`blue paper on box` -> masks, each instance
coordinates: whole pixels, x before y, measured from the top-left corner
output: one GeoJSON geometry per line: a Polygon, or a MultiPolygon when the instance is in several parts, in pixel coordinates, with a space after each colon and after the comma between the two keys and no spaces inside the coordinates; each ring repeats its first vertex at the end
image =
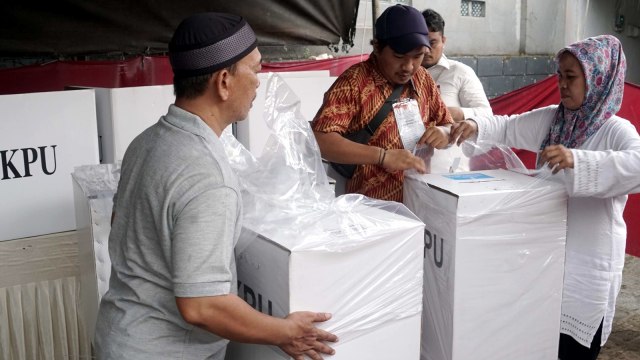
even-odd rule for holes
{"type": "Polygon", "coordinates": [[[475,180],[476,180],[490,179],[494,177],[481,173],[466,173],[468,174],[461,173],[463,174],[442,175],[445,177],[454,180],[458,181],[475,180]]]}

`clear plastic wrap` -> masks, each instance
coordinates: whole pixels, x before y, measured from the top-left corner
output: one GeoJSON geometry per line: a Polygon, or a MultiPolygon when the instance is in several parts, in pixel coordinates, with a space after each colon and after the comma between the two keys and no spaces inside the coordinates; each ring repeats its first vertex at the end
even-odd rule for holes
{"type": "MultiPolygon", "coordinates": [[[[464,157],[458,162],[469,164],[469,171],[449,171],[453,160],[440,161],[441,169],[431,169],[431,174],[407,174],[404,187],[404,203],[426,224],[422,359],[443,360],[478,358],[512,358],[525,359],[556,358],[564,266],[567,194],[561,182],[556,180],[547,167],[532,171],[526,169],[510,148],[498,144],[465,142],[456,156],[464,157]]],[[[432,157],[439,156],[436,149],[432,157]]]]}
{"type": "MultiPolygon", "coordinates": [[[[431,174],[453,173],[462,172],[483,170],[504,169],[520,172],[526,172],[526,168],[522,162],[514,152],[507,146],[495,143],[482,141],[476,143],[468,141],[466,141],[460,146],[454,144],[444,149],[435,149],[429,145],[417,145],[414,150],[413,153],[424,161],[431,174]]],[[[415,174],[415,170],[410,173],[415,174]]]]}
{"type": "MultiPolygon", "coordinates": [[[[279,317],[300,310],[332,312],[332,319],[317,326],[339,335],[340,341],[336,346],[336,359],[370,358],[381,355],[390,359],[399,353],[400,358],[418,357],[419,337],[422,291],[422,260],[423,224],[403,204],[376,200],[353,194],[335,198],[324,169],[318,146],[310,126],[298,113],[299,101],[279,76],[273,74],[268,81],[265,121],[273,132],[260,158],[256,159],[231,136],[223,136],[228,158],[241,181],[245,220],[243,233],[236,248],[240,296],[255,307],[279,317]],[[400,349],[383,346],[391,338],[400,349]]],[[[245,344],[234,349],[235,344],[229,348],[233,358],[240,359],[258,356],[264,359],[280,355],[247,352],[245,344]]]]}
{"type": "Polygon", "coordinates": [[[87,325],[89,338],[93,341],[95,325],[100,299],[108,289],[111,270],[111,263],[108,251],[108,240],[111,227],[111,219],[113,208],[113,197],[116,192],[120,174],[120,164],[103,164],[101,165],[88,165],[76,167],[72,175],[74,186],[74,200],[78,246],[80,274],[79,305],[80,315],[87,325]]]}
{"type": "Polygon", "coordinates": [[[100,165],[89,165],[79,166],[75,168],[72,177],[81,188],[87,198],[97,198],[105,196],[111,197],[115,194],[120,176],[120,168],[119,164],[104,164],[100,165]]]}
{"type": "Polygon", "coordinates": [[[258,160],[230,134],[225,132],[221,138],[224,144],[229,161],[240,179],[245,210],[245,223],[259,227],[282,216],[287,217],[291,214],[298,214],[320,209],[327,209],[334,196],[333,188],[329,183],[315,138],[307,122],[300,113],[300,101],[280,76],[276,75],[268,80],[265,104],[265,121],[272,133],[268,139],[261,156],[258,160]]]}

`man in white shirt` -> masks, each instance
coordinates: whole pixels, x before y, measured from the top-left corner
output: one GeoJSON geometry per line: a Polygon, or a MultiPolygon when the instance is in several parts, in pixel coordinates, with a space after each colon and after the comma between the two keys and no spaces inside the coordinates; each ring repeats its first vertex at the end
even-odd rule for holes
{"type": "Polygon", "coordinates": [[[426,68],[437,84],[440,90],[441,97],[451,113],[454,121],[459,122],[474,116],[492,115],[492,111],[482,85],[475,73],[469,66],[460,62],[448,59],[443,53],[446,38],[444,34],[445,22],[439,13],[429,8],[422,13],[429,30],[428,36],[432,50],[424,56],[422,66],[426,68]]]}

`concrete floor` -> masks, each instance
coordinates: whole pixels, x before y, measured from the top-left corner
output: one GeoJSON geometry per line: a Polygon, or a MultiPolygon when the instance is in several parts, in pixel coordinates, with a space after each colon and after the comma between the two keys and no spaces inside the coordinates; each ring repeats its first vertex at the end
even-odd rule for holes
{"type": "Polygon", "coordinates": [[[625,262],[625,267],[623,273],[623,281],[620,293],[618,297],[612,332],[607,342],[602,349],[601,353],[598,360],[640,360],[640,258],[627,255],[625,262]]]}

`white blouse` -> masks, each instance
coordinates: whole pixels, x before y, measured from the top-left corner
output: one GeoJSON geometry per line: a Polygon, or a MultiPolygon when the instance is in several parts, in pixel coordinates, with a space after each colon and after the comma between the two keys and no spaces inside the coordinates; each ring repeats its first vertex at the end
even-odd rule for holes
{"type": "MultiPolygon", "coordinates": [[[[602,346],[611,332],[616,300],[621,284],[626,241],[626,226],[622,216],[628,194],[640,192],[640,135],[628,120],[615,116],[610,119],[578,149],[571,149],[574,160],[574,168],[561,171],[557,174],[564,183],[569,196],[568,206],[566,259],[561,321],[561,332],[569,335],[584,346],[589,347],[603,317],[602,346]]],[[[507,116],[475,117],[478,127],[478,140],[487,140],[539,153],[540,146],[548,133],[556,112],[557,104],[518,115],[507,116]]]]}

